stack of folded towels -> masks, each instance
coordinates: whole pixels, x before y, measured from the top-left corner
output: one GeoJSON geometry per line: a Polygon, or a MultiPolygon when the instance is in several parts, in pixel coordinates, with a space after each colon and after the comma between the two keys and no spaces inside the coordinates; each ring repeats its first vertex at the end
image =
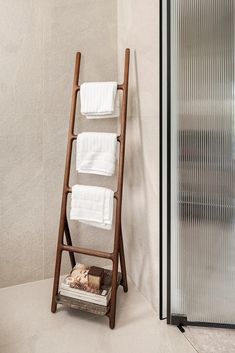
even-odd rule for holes
{"type": "Polygon", "coordinates": [[[70,216],[70,220],[77,220],[83,223],[100,228],[108,230],[112,229],[113,209],[113,200],[114,194],[112,190],[103,187],[80,185],[74,185],[72,188],[72,198],[70,216]]]}
{"type": "MultiPolygon", "coordinates": [[[[77,139],[76,162],[76,168],[79,173],[88,173],[109,176],[114,175],[117,155],[117,135],[112,133],[85,132],[78,135],[77,139]]],[[[80,185],[74,185],[72,188],[72,196],[70,216],[71,220],[77,220],[83,223],[100,228],[108,230],[112,229],[113,209],[113,200],[114,194],[112,190],[103,187],[80,185]]],[[[102,118],[109,118],[119,116],[119,103],[117,91],[117,82],[96,82],[92,83],[83,83],[80,88],[81,108],[81,113],[89,119],[102,118]]]]}

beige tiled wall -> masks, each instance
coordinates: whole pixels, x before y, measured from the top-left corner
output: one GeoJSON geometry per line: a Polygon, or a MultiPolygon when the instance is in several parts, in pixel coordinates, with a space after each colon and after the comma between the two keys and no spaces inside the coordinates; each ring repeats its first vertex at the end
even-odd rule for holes
{"type": "MultiPolygon", "coordinates": [[[[40,1],[34,0],[0,0],[1,10],[0,35],[0,188],[1,192],[0,203],[0,283],[1,287],[37,280],[51,276],[53,272],[59,217],[69,113],[75,53],[79,49],[82,53],[81,80],[115,80],[117,76],[116,0],[44,0],[40,1]]],[[[92,241],[93,245],[100,248],[104,242],[107,247],[111,245],[111,237],[96,232],[81,237],[82,241],[92,241]]],[[[83,129],[91,130],[106,131],[115,129],[115,121],[102,121],[98,126],[91,122],[85,127],[84,118],[79,120],[83,129]]],[[[106,182],[97,177],[87,181],[98,185],[106,182]]],[[[76,244],[78,236],[76,231],[74,236],[76,244]]],[[[87,233],[87,227],[82,232],[87,233]]]]}
{"type": "Polygon", "coordinates": [[[119,77],[122,73],[122,55],[124,47],[131,47],[130,91],[128,123],[127,128],[127,149],[125,167],[124,202],[123,215],[123,230],[126,247],[127,270],[139,289],[157,309],[158,305],[158,189],[158,156],[159,152],[158,141],[159,121],[158,92],[158,43],[158,5],[158,1],[154,0],[145,1],[139,0],[118,0],[118,55],[119,77]]]}

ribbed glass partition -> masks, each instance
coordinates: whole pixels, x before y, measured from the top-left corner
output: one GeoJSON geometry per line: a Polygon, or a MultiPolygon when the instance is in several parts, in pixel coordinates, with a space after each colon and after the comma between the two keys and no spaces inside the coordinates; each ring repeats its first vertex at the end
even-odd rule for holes
{"type": "Polygon", "coordinates": [[[171,0],[170,32],[171,36],[171,163],[171,314],[186,314],[189,321],[235,324],[235,252],[234,179],[235,156],[234,93],[235,77],[234,73],[235,37],[234,19],[235,0],[171,0]]]}

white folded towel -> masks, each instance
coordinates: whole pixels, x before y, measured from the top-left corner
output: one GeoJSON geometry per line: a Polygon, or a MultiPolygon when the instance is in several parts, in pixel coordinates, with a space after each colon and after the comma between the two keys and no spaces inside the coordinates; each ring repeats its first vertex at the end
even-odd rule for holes
{"type": "Polygon", "coordinates": [[[77,138],[76,159],[76,168],[79,173],[88,173],[109,176],[113,175],[115,171],[116,158],[117,150],[117,134],[111,133],[84,132],[80,134],[79,133],[77,138]]]}
{"type": "Polygon", "coordinates": [[[108,230],[112,229],[113,209],[113,202],[114,192],[111,190],[103,187],[80,185],[74,185],[72,188],[72,195],[70,217],[71,220],[77,220],[83,223],[96,227],[108,230]]]}
{"type": "Polygon", "coordinates": [[[117,93],[117,82],[89,82],[81,84],[80,92],[81,114],[85,115],[87,119],[106,118],[111,118],[119,116],[119,96],[117,93]]]}

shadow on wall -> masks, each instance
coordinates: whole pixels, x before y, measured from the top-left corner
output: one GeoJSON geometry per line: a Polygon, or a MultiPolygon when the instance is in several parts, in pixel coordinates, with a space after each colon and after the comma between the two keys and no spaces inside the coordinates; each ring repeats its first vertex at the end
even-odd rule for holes
{"type": "Polygon", "coordinates": [[[156,274],[156,269],[153,264],[157,259],[152,259],[153,253],[151,250],[151,233],[148,219],[150,206],[148,196],[148,188],[147,190],[148,180],[147,169],[145,165],[144,150],[145,143],[143,133],[144,125],[144,119],[141,113],[140,95],[139,84],[139,78],[137,53],[135,50],[132,55],[129,97],[129,108],[127,124],[126,156],[125,167],[123,216],[124,240],[126,247],[127,270],[138,288],[143,294],[147,296],[156,309],[156,291],[151,290],[157,281],[156,274]]]}

